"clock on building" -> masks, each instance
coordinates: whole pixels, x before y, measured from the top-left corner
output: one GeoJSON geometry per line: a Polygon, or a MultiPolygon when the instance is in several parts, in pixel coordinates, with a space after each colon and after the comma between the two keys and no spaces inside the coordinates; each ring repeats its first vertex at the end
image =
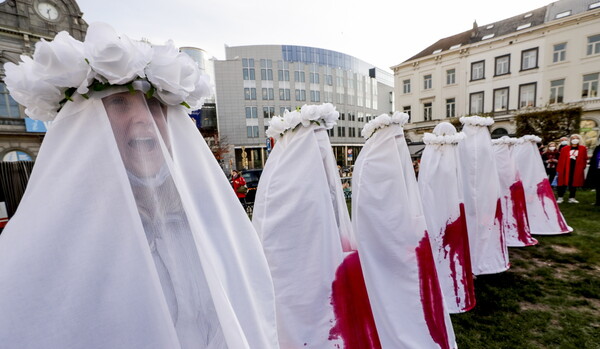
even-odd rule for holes
{"type": "Polygon", "coordinates": [[[38,2],[35,8],[36,8],[38,14],[43,18],[49,21],[57,21],[59,17],[60,13],[59,11],[55,5],[51,3],[43,1],[39,1],[41,2],[38,2]]]}

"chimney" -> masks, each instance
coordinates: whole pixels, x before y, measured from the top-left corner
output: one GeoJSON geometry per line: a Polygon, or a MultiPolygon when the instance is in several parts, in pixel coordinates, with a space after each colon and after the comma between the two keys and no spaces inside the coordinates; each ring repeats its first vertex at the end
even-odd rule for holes
{"type": "Polygon", "coordinates": [[[476,19],[473,23],[472,33],[471,34],[471,38],[473,38],[477,36],[478,34],[478,25],[476,21],[476,19]]]}

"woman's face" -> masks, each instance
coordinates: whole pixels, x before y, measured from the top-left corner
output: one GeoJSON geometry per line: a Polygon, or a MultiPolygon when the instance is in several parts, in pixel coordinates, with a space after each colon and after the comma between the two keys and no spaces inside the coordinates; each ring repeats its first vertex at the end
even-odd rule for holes
{"type": "Polygon", "coordinates": [[[162,112],[162,108],[154,102],[147,102],[142,92],[131,93],[127,92],[110,95],[102,99],[114,133],[118,148],[126,169],[138,177],[151,177],[158,173],[165,162],[156,128],[165,138],[165,144],[168,144],[166,121],[162,112]]]}

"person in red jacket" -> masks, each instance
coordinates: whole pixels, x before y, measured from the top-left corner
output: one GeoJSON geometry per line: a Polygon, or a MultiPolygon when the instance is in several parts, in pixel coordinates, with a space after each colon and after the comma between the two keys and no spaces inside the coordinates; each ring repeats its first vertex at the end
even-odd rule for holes
{"type": "Polygon", "coordinates": [[[235,193],[239,200],[241,204],[245,207],[246,203],[246,199],[245,201],[246,196],[247,188],[245,192],[243,189],[246,188],[246,183],[245,179],[241,176],[240,172],[236,170],[232,170],[232,177],[231,182],[235,193]],[[240,189],[243,185],[244,187],[245,188],[240,189]]]}
{"type": "Polygon", "coordinates": [[[584,183],[584,172],[587,161],[587,151],[586,147],[580,144],[581,140],[581,136],[574,134],[570,136],[570,144],[563,147],[560,153],[558,164],[556,170],[558,174],[558,196],[557,203],[562,203],[564,194],[566,193],[567,185],[569,188],[569,203],[579,203],[575,198],[576,188],[578,187],[582,187],[584,183]]]}

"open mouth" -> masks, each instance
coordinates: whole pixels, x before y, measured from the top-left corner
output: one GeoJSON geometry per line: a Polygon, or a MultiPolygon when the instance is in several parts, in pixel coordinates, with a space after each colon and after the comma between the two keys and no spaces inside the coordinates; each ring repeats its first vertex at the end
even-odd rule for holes
{"type": "Polygon", "coordinates": [[[137,138],[133,139],[128,142],[128,146],[135,150],[145,152],[150,152],[157,148],[157,142],[154,138],[150,137],[144,137],[142,138],[137,138]]]}

